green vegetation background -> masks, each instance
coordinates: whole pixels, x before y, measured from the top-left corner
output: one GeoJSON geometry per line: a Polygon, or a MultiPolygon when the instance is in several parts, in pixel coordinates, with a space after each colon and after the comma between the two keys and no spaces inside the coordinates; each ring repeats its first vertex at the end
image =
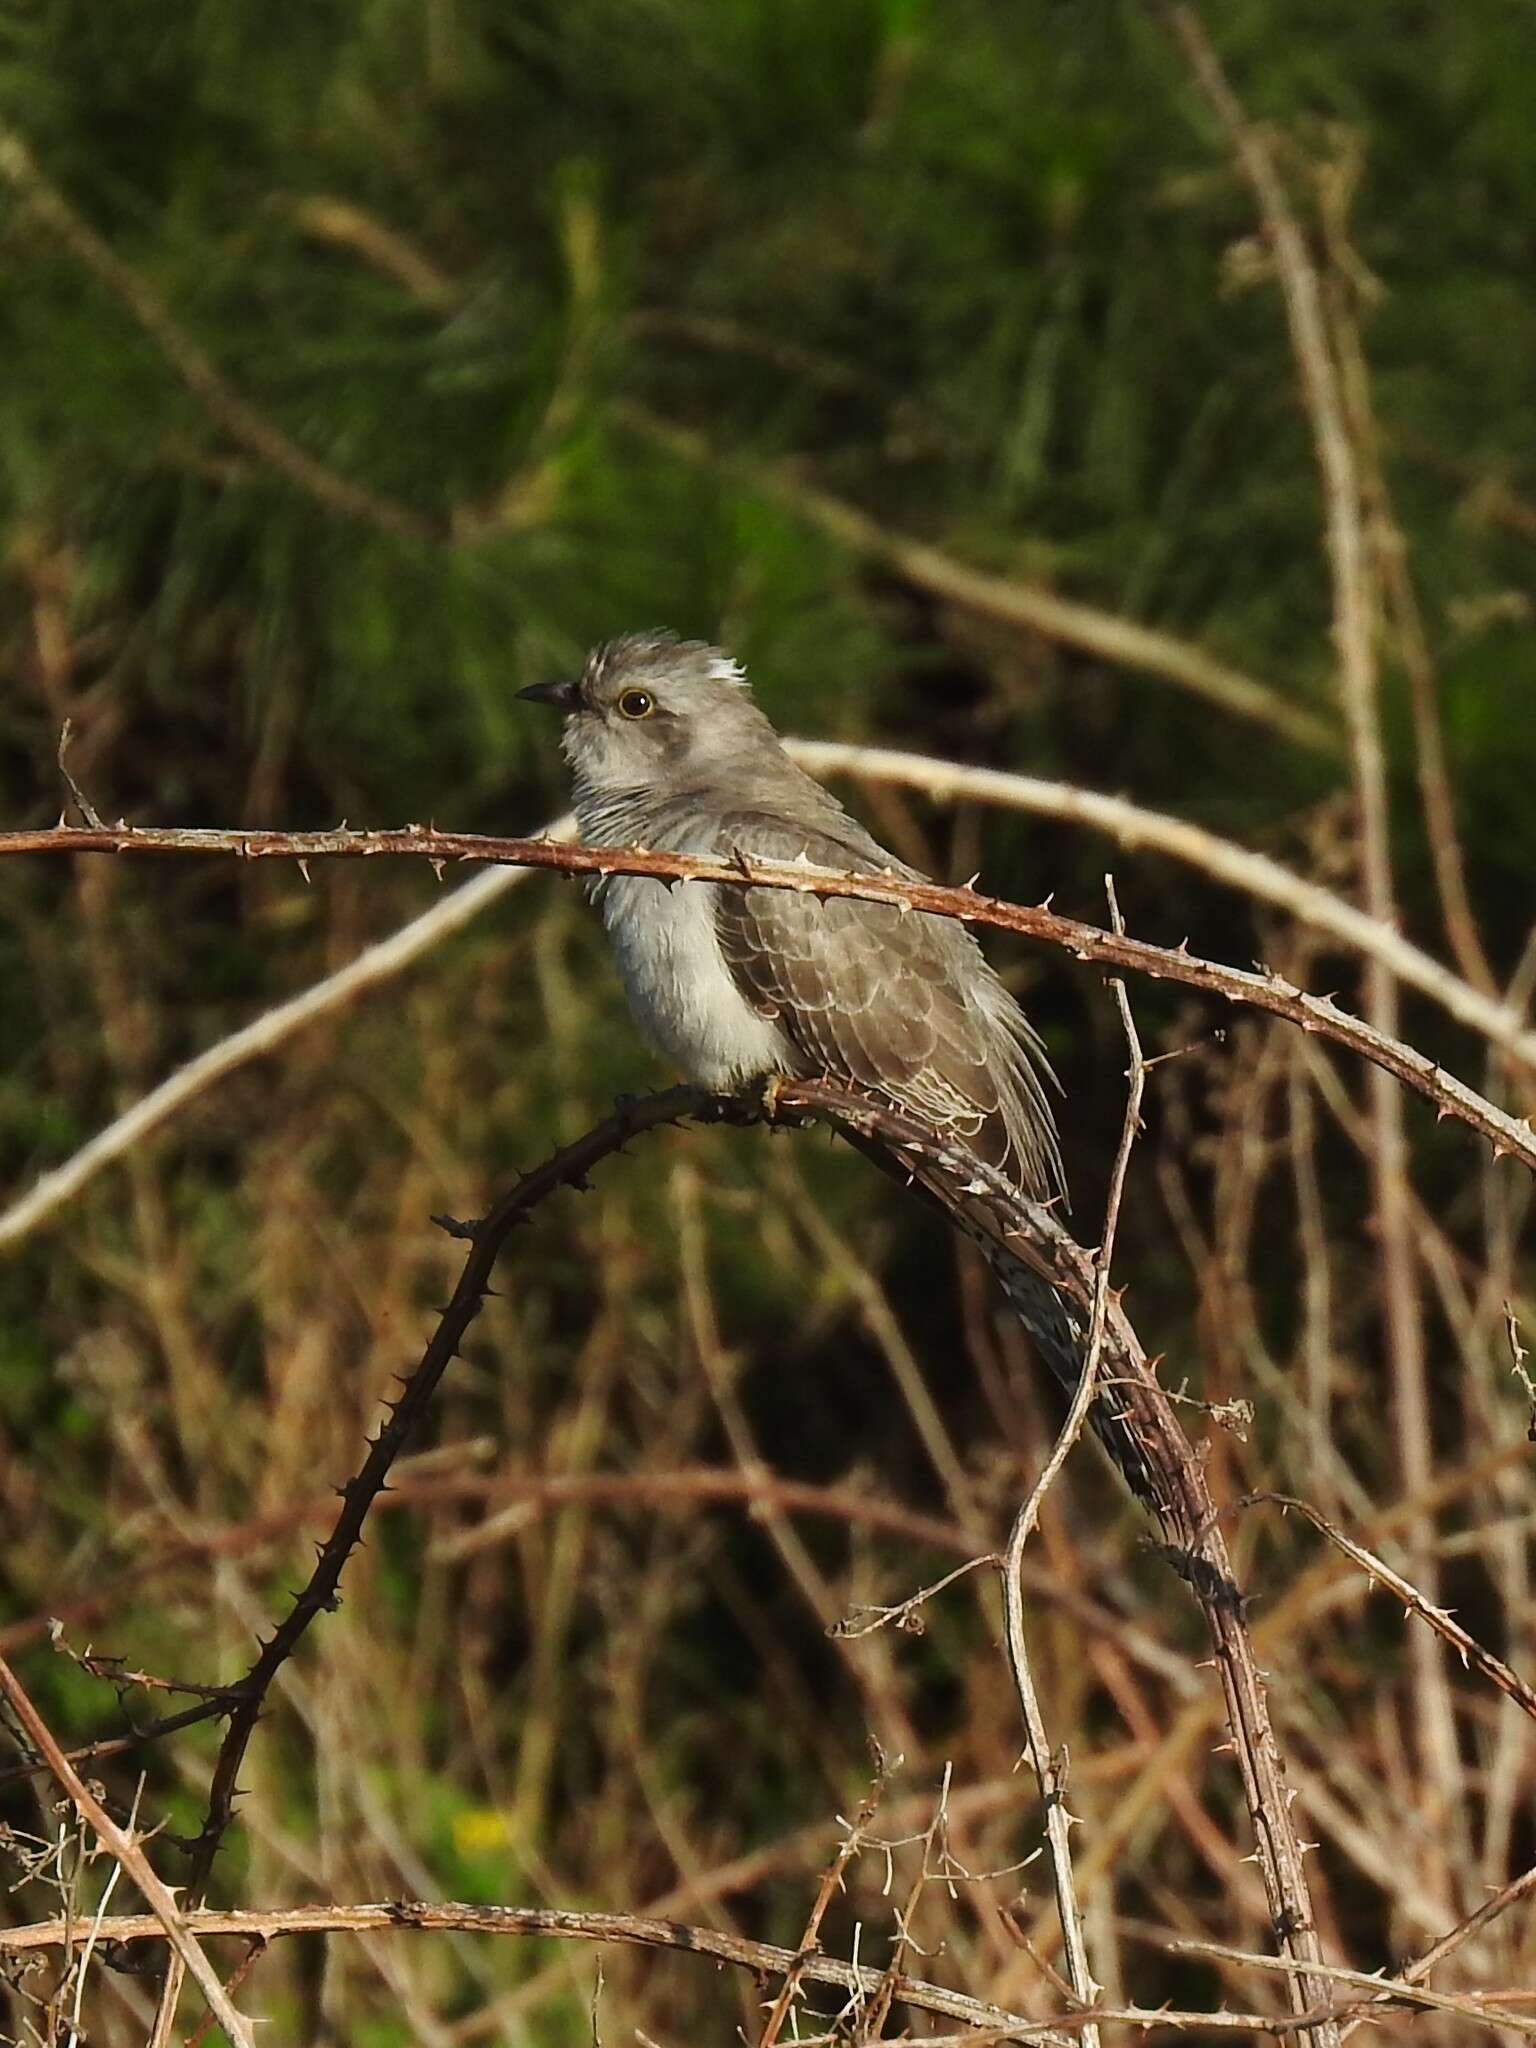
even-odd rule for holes
{"type": "MultiPolygon", "coordinates": [[[[536,825],[564,802],[553,734],[512,697],[612,631],[658,623],[728,641],[785,730],[882,741],[1123,791],[1305,864],[1340,844],[1341,755],[1289,743],[1174,686],[966,615],[825,536],[764,473],[770,464],[976,566],[1036,582],[1195,642],[1336,727],[1319,494],[1276,292],[1256,251],[1252,208],[1156,26],[1117,0],[176,0],[33,0],[0,20],[0,119],[183,334],[274,430],[371,498],[361,516],[251,453],[159,340],[11,189],[0,196],[0,774],[8,823],[51,821],[61,713],[80,728],[74,763],[102,812],[165,823],[536,825]]],[[[133,1179],[115,1172],[0,1275],[0,1602],[24,1616],[133,1554],[145,1483],[81,1347],[112,1334],[175,1498],[232,1521],[341,1475],[390,1355],[403,1362],[444,1265],[425,1228],[657,1073],[620,1018],[606,962],[572,892],[538,879],[401,985],[200,1106],[133,1179]],[[147,1273],[172,1274],[202,1383],[177,1382],[147,1273]],[[284,1409],[279,1362],[319,1327],[324,1370],[284,1409]],[[400,1246],[392,1330],[370,1294],[377,1246],[400,1246]]],[[[1536,23],[1519,7],[1234,5],[1216,25],[1249,108],[1293,138],[1283,156],[1309,209],[1309,165],[1357,165],[1350,231],[1386,466],[1427,618],[1474,899],[1496,967],[1514,970],[1536,873],[1536,649],[1530,595],[1536,533],[1536,23]]],[[[93,882],[41,864],[0,881],[0,1159],[18,1190],[173,1065],[401,921],[435,891],[427,872],[244,873],[123,866],[93,882]]],[[[776,1200],[760,1140],[701,1140],[721,1310],[774,1462],[813,1479],[869,1468],[921,1504],[935,1489],[905,1419],[881,1411],[854,1298],[761,1224],[776,1200]]],[[[541,1223],[540,1256],[442,1425],[507,1436],[514,1461],[538,1462],[620,1240],[630,1261],[613,1310],[661,1358],[677,1311],[669,1198],[643,1168],[611,1173],[603,1202],[541,1223]]],[[[725,1716],[762,1763],[733,1841],[828,1810],[799,1778],[795,1741],[752,1707],[756,1649],[696,1613],[661,1686],[664,1769],[698,1802],[738,1790],[715,1732],[725,1716]]],[[[868,799],[870,817],[936,868],[1098,916],[1107,848],[1067,828],[868,799]]],[[[967,1456],[986,1441],[984,1402],[944,1376],[948,1258],[850,1163],[809,1148],[794,1170],[892,1287],[967,1456]]],[[[1063,1071],[1069,1173],[1092,1219],[1118,1123],[1122,1050],[1096,981],[1057,959],[1009,959],[1063,1071]]],[[[1155,858],[1112,857],[1132,928],[1243,962],[1266,936],[1240,904],[1155,858]]],[[[451,1730],[427,1734],[408,1828],[444,1888],[515,1891],[525,1866],[467,1867],[448,1817],[467,1800],[451,1730]]],[[[1201,1369],[1189,1280],[1149,1193],[1125,1255],[1159,1346],[1201,1369]]],[[[1384,677],[1406,927],[1440,952],[1402,676],[1384,677]]],[[[523,1818],[552,1870],[602,1744],[581,1730],[522,1763],[523,1818]]],[[[496,1694],[522,1713],[538,1566],[522,1584],[479,1586],[496,1694]]],[[[1422,1193],[1456,1227],[1475,1204],[1465,1134],[1424,1134],[1422,1193]]],[[[420,1544],[394,1522],[373,1565],[405,1639],[419,1628],[420,1544]]],[[[669,1381],[632,1361],[606,1438],[639,1455],[669,1381]]],[[[112,1644],[145,1661],[191,1655],[186,1611],[117,1618],[112,1644]]],[[[1194,1163],[1222,1102],[1219,1059],[1159,1131],[1194,1163]]],[[[1135,992],[1149,1038],[1198,1037],[1212,1021],[1165,992],[1135,992]]],[[[83,1679],[44,1664],[36,1682],[85,1729],[106,1710],[83,1679]]],[[[1476,1048],[1409,1005],[1426,1047],[1476,1077],[1476,1048]]],[[[299,1763],[267,1789],[298,1833],[313,1827],[299,1763]]],[[[1295,1318],[1282,1256],[1259,1307],[1281,1340],[1295,1318]]],[[[1359,1168],[1341,1159],[1329,1199],[1357,1228],[1359,1168]]],[[[934,1727],[963,1719],[935,1649],[934,1727]]],[[[860,1708],[845,1701],[844,1772],[857,1778],[860,1708]]],[[[598,1896],[597,1865],[572,1854],[570,1884],[598,1896]]],[[[797,1894],[762,1925],[793,1942],[797,1894]]]]}

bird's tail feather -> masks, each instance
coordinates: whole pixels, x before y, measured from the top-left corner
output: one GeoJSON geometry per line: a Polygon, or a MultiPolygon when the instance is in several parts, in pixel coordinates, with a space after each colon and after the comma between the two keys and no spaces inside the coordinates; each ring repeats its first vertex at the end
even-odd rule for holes
{"type": "MultiPolygon", "coordinates": [[[[1076,1392],[1087,1356],[1089,1325],[1077,1305],[1014,1250],[968,1221],[925,1181],[921,1168],[895,1155],[879,1141],[843,1125],[844,1136],[885,1173],[925,1199],[976,1243],[1012,1309],[1069,1402],[1076,1392]]],[[[1089,1413],[1089,1423],[1137,1499],[1156,1513],[1156,1489],[1140,1443],[1124,1418],[1113,1387],[1099,1387],[1089,1413]]]]}
{"type": "MultiPolygon", "coordinates": [[[[978,1232],[973,1235],[992,1273],[1041,1358],[1070,1401],[1077,1391],[1088,1350],[1088,1326],[1074,1303],[1003,1244],[978,1232]]],[[[1153,1483],[1140,1444],[1124,1418],[1113,1388],[1100,1386],[1089,1412],[1089,1421],[1102,1444],[1137,1498],[1150,1507],[1153,1503],[1153,1483]]]]}

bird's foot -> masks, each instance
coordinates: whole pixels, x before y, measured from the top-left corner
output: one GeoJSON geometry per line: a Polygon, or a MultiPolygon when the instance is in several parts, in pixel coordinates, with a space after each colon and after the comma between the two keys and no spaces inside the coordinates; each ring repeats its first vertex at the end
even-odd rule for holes
{"type": "Polygon", "coordinates": [[[804,1128],[816,1122],[814,1114],[797,1104],[784,1104],[784,1094],[793,1087],[795,1077],[776,1072],[763,1078],[755,1091],[757,1115],[772,1128],[804,1128]]]}

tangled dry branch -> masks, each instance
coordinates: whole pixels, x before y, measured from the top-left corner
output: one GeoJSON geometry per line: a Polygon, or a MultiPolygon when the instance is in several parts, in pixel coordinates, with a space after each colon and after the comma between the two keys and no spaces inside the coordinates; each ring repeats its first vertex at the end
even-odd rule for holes
{"type": "Polygon", "coordinates": [[[1026,1201],[1009,1183],[922,1123],[831,1083],[806,1081],[732,1098],[684,1087],[621,1104],[607,1119],[522,1179],[477,1223],[440,1222],[470,1245],[463,1272],[430,1342],[354,1477],[341,1489],[342,1508],[304,1589],[239,1686],[205,1704],[207,1718],[229,1717],[212,1778],[206,1819],[193,1851],[190,1890],[199,1898],[232,1817],[237,1777],[270,1686],[314,1619],[336,1603],[342,1573],[389,1473],[484,1302],[492,1268],[510,1235],[540,1201],[561,1187],[583,1188],[589,1170],[642,1133],[679,1122],[819,1121],[893,1154],[966,1232],[1051,1281],[1090,1323],[1097,1307],[1109,1383],[1116,1426],[1133,1432],[1146,1478],[1146,1504],[1170,1538],[1166,1553],[1204,1611],[1218,1664],[1279,1946],[1299,1969],[1293,1980],[1298,2011],[1318,2005],[1327,1993],[1322,1981],[1299,1973],[1318,1956],[1307,1884],[1241,1600],[1200,1465],[1120,1305],[1103,1295],[1097,1266],[1048,1211],[1026,1201]]]}
{"type": "MultiPolygon", "coordinates": [[[[201,1834],[193,1846],[191,1902],[181,1910],[187,1931],[204,1932],[204,1918],[192,1909],[232,1818],[237,1775],[272,1682],[317,1616],[336,1604],[344,1567],[389,1476],[489,1291],[490,1272],[511,1233],[543,1199],[562,1187],[585,1188],[589,1170],[643,1133],[676,1123],[820,1122],[892,1155],[965,1233],[992,1246],[995,1269],[1013,1262],[1059,1289],[1086,1328],[1101,1317],[1103,1367],[1094,1403],[1136,1441],[1145,1503],[1168,1539],[1162,1553],[1198,1601],[1209,1631],[1293,2010],[1286,2027],[1326,2042],[1337,2038],[1337,2014],[1329,2008],[1332,1973],[1320,1958],[1299,1842],[1291,1823],[1289,1797],[1244,1611],[1203,1469],[1118,1300],[1103,1291],[1100,1263],[1076,1244],[1052,1213],[1026,1201],[1009,1183],[919,1121],[829,1082],[805,1081],[727,1098],[686,1087],[622,1102],[612,1115],[522,1179],[477,1223],[439,1222],[469,1244],[463,1272],[434,1334],[357,1472],[341,1491],[342,1506],[307,1584],[240,1684],[142,1732],[142,1740],[201,1719],[227,1718],[201,1834]]],[[[1016,2025],[1015,2016],[942,1994],[950,2002],[926,2007],[986,2025],[1016,2025]]],[[[821,1957],[801,1974],[853,1986],[852,1967],[821,1957]]],[[[1083,2023],[1078,2013],[1023,2038],[1060,2039],[1083,2023]]]]}

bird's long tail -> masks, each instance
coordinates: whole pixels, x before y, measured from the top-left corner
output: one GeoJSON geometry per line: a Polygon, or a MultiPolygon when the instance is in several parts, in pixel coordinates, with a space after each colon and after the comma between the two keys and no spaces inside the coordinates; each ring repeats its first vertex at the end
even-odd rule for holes
{"type": "MultiPolygon", "coordinates": [[[[1069,1401],[1075,1396],[1087,1356],[1089,1330],[1076,1305],[1006,1246],[979,1231],[969,1231],[1019,1321],[1069,1401]]],[[[1155,1512],[1153,1481],[1139,1442],[1127,1424],[1113,1386],[1098,1386],[1089,1412],[1090,1425],[1136,1497],[1155,1512]]]]}
{"type": "MultiPolygon", "coordinates": [[[[921,1163],[894,1155],[882,1142],[844,1126],[844,1135],[880,1169],[923,1198],[977,1245],[1000,1288],[1050,1373],[1070,1400],[1076,1393],[1087,1356],[1089,1333],[1087,1314],[1019,1252],[975,1224],[926,1180],[921,1163]]],[[[1113,1385],[1100,1385],[1088,1414],[1091,1426],[1137,1499],[1157,1515],[1159,1494],[1138,1439],[1129,1426],[1113,1385]]],[[[1043,1267],[1049,1263],[1049,1243],[1043,1234],[1040,1250],[1043,1267]]],[[[1041,1228],[1063,1229],[1053,1218],[1046,1218],[1041,1228]]]]}

